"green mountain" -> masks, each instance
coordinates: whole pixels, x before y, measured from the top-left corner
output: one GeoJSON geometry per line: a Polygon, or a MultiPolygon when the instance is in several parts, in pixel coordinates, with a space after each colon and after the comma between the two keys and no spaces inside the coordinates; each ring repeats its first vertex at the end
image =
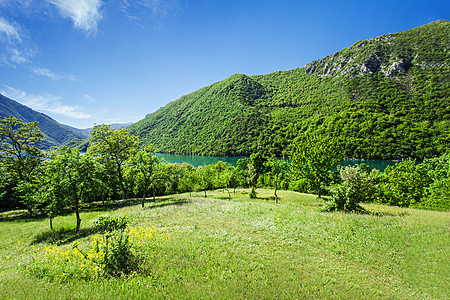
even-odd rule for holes
{"type": "Polygon", "coordinates": [[[255,76],[237,74],[187,95],[169,104],[128,128],[131,134],[139,135],[142,145],[153,144],[158,152],[219,156],[244,156],[257,151],[286,157],[290,143],[305,134],[323,134],[337,137],[347,157],[374,159],[395,159],[407,156],[418,158],[432,157],[449,150],[450,140],[450,70],[450,22],[441,20],[405,32],[390,34],[359,42],[334,54],[310,63],[303,68],[255,76]]]}
{"type": "Polygon", "coordinates": [[[7,117],[14,116],[27,123],[37,121],[39,122],[39,128],[46,138],[42,145],[43,148],[48,148],[52,146],[60,146],[72,140],[77,138],[81,139],[85,137],[81,134],[76,132],[65,125],[63,125],[46,115],[35,111],[28,107],[6,97],[0,94],[0,119],[7,117]]]}

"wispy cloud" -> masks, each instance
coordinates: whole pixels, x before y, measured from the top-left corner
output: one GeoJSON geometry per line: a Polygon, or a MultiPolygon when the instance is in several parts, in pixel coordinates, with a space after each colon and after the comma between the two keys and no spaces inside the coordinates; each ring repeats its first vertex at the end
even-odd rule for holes
{"type": "Polygon", "coordinates": [[[0,17],[0,34],[10,42],[12,41],[16,41],[21,42],[21,38],[19,33],[19,29],[20,30],[18,26],[12,24],[6,20],[4,18],[0,17]]]}
{"type": "Polygon", "coordinates": [[[79,79],[74,75],[68,74],[70,75],[62,75],[56,74],[50,70],[46,68],[38,67],[32,67],[31,70],[33,73],[39,76],[47,77],[53,80],[57,80],[57,81],[61,80],[65,80],[72,81],[72,82],[79,81],[79,79]]]}
{"type": "Polygon", "coordinates": [[[24,37],[20,26],[1,17],[0,18],[0,64],[6,64],[15,67],[16,64],[21,64],[29,62],[31,57],[34,55],[34,52],[24,37]]]}
{"type": "Polygon", "coordinates": [[[102,0],[49,0],[49,2],[55,5],[63,16],[72,19],[75,28],[80,29],[90,34],[95,34],[97,31],[98,22],[101,20],[102,16],[100,10],[103,5],[102,0]]]}
{"type": "Polygon", "coordinates": [[[61,97],[55,96],[50,94],[38,95],[29,94],[23,91],[5,85],[5,90],[0,91],[0,93],[7,97],[19,102],[36,110],[46,112],[58,114],[67,117],[77,119],[87,119],[92,117],[89,114],[85,113],[83,107],[67,105],[63,103],[61,97]]]}
{"type": "Polygon", "coordinates": [[[122,9],[125,15],[129,18],[136,21],[142,21],[148,19],[152,19],[154,23],[154,27],[157,29],[163,25],[165,19],[176,14],[181,11],[181,6],[178,0],[123,0],[123,4],[122,9]]]}

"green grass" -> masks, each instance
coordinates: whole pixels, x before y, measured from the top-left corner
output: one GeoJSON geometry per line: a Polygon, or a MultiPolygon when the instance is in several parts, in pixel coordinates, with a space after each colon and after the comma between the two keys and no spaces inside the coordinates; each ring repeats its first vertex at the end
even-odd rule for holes
{"type": "Polygon", "coordinates": [[[257,190],[258,199],[250,200],[247,190],[240,190],[227,201],[228,194],[221,191],[208,192],[205,199],[203,193],[176,195],[158,198],[154,204],[149,202],[143,210],[137,201],[122,206],[87,210],[82,213],[82,232],[78,235],[74,235],[75,219],[74,214],[55,218],[54,223],[56,231],[50,233],[47,219],[29,218],[17,213],[6,212],[0,213],[0,299],[98,299],[211,298],[255,299],[330,298],[449,299],[449,214],[377,205],[365,205],[368,214],[322,213],[323,203],[314,196],[279,190],[280,203],[276,206],[271,190],[257,190]],[[120,216],[129,215],[131,226],[154,226],[167,229],[171,237],[155,243],[141,246],[142,262],[136,276],[90,280],[76,279],[55,280],[45,276],[38,278],[27,269],[33,258],[48,244],[65,246],[75,241],[87,246],[92,239],[94,221],[98,215],[120,216]]]}

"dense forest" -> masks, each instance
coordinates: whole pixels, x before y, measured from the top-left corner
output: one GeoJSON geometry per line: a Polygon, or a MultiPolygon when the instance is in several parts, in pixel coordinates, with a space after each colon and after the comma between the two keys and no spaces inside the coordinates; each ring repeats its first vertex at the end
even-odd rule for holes
{"type": "Polygon", "coordinates": [[[326,135],[337,139],[346,157],[372,159],[397,159],[407,157],[422,159],[440,155],[450,148],[450,97],[449,93],[450,63],[450,21],[437,21],[402,33],[391,34],[360,42],[318,61],[313,62],[302,68],[255,76],[237,74],[178,99],[129,127],[130,133],[139,136],[142,146],[153,144],[157,152],[219,156],[248,156],[252,153],[259,152],[280,157],[288,157],[289,145],[307,135],[315,134],[326,135]]]}

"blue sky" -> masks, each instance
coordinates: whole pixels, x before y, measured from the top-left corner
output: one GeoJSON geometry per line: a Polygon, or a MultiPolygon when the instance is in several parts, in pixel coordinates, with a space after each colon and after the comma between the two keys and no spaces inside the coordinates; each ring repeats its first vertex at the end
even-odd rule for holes
{"type": "Polygon", "coordinates": [[[237,73],[252,75],[263,74],[302,67],[309,62],[333,53],[358,41],[389,33],[404,31],[440,19],[448,20],[450,16],[450,1],[378,0],[366,1],[238,0],[50,0],[0,0],[0,93],[47,115],[62,123],[80,128],[91,127],[95,124],[134,122],[172,101],[192,92],[237,73]]]}

